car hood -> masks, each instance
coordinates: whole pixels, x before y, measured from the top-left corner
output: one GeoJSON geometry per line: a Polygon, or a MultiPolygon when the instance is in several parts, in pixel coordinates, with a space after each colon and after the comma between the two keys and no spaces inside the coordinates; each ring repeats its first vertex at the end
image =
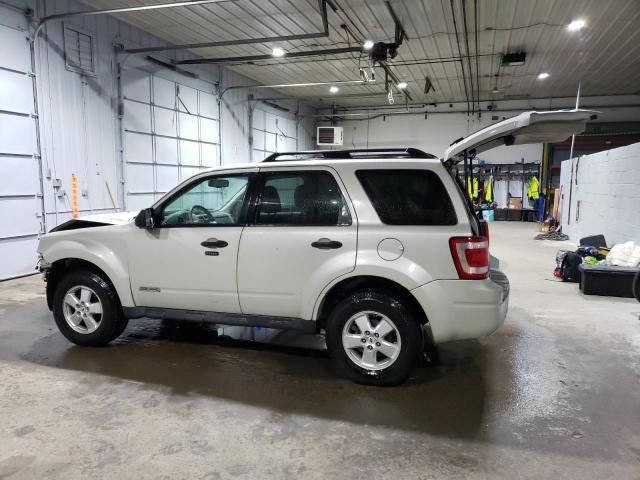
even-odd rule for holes
{"type": "Polygon", "coordinates": [[[83,216],[76,219],[72,219],[57,226],[50,230],[50,233],[54,232],[78,229],[111,225],[119,225],[131,222],[137,214],[137,212],[108,212],[110,213],[95,214],[83,216]]]}

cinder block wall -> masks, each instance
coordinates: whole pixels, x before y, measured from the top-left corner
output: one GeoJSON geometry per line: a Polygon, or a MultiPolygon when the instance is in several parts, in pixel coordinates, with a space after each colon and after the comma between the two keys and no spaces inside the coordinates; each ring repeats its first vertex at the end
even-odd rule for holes
{"type": "Polygon", "coordinates": [[[632,240],[640,244],[640,143],[630,145],[562,162],[562,185],[563,197],[561,214],[563,230],[574,242],[587,235],[604,234],[609,245],[632,240]],[[569,197],[571,197],[571,207],[569,210],[569,197]],[[573,171],[573,183],[571,180],[573,171]]]}

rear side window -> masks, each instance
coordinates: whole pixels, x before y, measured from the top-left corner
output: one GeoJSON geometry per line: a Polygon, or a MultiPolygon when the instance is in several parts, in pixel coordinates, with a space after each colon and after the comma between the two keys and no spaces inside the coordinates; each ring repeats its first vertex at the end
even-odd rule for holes
{"type": "Polygon", "coordinates": [[[450,197],[439,176],[434,172],[427,170],[388,170],[362,170],[355,172],[358,178],[382,222],[389,225],[457,225],[457,218],[450,197]]]}
{"type": "Polygon", "coordinates": [[[315,226],[338,226],[351,224],[351,218],[339,188],[333,176],[325,171],[293,171],[289,172],[266,173],[264,183],[257,208],[256,224],[260,225],[315,226]]]}

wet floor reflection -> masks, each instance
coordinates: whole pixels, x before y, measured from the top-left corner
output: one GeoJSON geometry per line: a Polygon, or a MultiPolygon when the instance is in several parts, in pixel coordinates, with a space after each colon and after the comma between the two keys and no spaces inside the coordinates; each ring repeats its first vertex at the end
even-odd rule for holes
{"type": "Polygon", "coordinates": [[[289,414],[293,413],[357,423],[420,431],[454,437],[476,437],[481,427],[485,406],[485,383],[483,375],[486,359],[485,347],[476,342],[459,342],[453,349],[443,348],[439,366],[418,365],[407,384],[392,388],[368,387],[354,384],[337,376],[325,350],[323,337],[268,329],[253,329],[242,327],[218,328],[212,325],[187,322],[144,320],[132,322],[123,337],[107,348],[86,348],[71,345],[57,332],[39,339],[20,355],[22,359],[49,366],[105,375],[113,379],[134,381],[148,388],[168,389],[178,395],[198,394],[251,405],[289,414]]]}

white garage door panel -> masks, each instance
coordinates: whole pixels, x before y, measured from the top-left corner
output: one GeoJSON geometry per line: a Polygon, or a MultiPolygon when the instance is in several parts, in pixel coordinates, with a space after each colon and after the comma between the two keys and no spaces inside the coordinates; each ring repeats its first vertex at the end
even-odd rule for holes
{"type": "Polygon", "coordinates": [[[217,145],[202,143],[201,146],[201,161],[203,166],[212,167],[217,165],[218,153],[218,149],[217,145]]]}
{"type": "Polygon", "coordinates": [[[185,167],[181,167],[181,174],[182,180],[188,179],[189,178],[201,172],[203,170],[197,167],[189,167],[183,166],[185,167]]]}
{"type": "Polygon", "coordinates": [[[154,125],[156,134],[161,135],[175,137],[177,136],[176,121],[176,111],[164,109],[162,108],[154,107],[154,125]]]}
{"type": "Polygon", "coordinates": [[[159,77],[153,76],[154,104],[170,108],[175,109],[176,105],[176,84],[172,82],[159,77]]]}
{"type": "Polygon", "coordinates": [[[201,91],[189,85],[192,80],[185,78],[185,84],[165,79],[134,68],[123,75],[123,90],[125,95],[136,100],[126,102],[124,124],[127,129],[150,133],[147,139],[136,137],[130,131],[125,139],[125,173],[127,196],[127,208],[137,209],[147,206],[163,193],[172,188],[182,180],[199,172],[202,168],[219,164],[219,127],[217,121],[212,119],[218,117],[218,108],[216,97],[210,93],[201,91]]]}
{"type": "Polygon", "coordinates": [[[177,146],[178,142],[175,138],[157,137],[155,138],[156,144],[156,155],[157,163],[166,164],[178,164],[178,150],[177,146]]]}
{"type": "Polygon", "coordinates": [[[265,112],[261,110],[257,109],[253,111],[253,128],[256,129],[261,130],[265,130],[265,112]]]}
{"type": "Polygon", "coordinates": [[[198,121],[198,116],[192,115],[185,113],[179,113],[180,131],[180,137],[193,140],[199,140],[198,121]]]}
{"type": "Polygon", "coordinates": [[[276,132],[276,116],[272,114],[267,112],[265,116],[265,130],[272,132],[276,132]]]}
{"type": "Polygon", "coordinates": [[[152,137],[148,135],[129,132],[124,132],[124,146],[125,162],[135,162],[152,163],[153,160],[152,155],[152,137]]]}
{"type": "Polygon", "coordinates": [[[194,114],[198,111],[198,91],[192,88],[181,85],[179,87],[179,111],[186,112],[194,114]]]}
{"type": "Polygon", "coordinates": [[[273,133],[266,133],[265,136],[265,150],[268,151],[274,152],[276,149],[276,135],[273,133]]]}
{"type": "Polygon", "coordinates": [[[30,273],[34,273],[37,260],[36,252],[38,240],[35,236],[30,238],[0,240],[0,249],[2,261],[0,261],[0,279],[10,278],[17,275],[30,273]],[[24,253],[29,251],[29,255],[24,253]]]}
{"type": "Polygon", "coordinates": [[[201,140],[207,142],[218,143],[218,131],[219,133],[218,125],[216,121],[204,118],[200,118],[200,122],[201,136],[201,140]]]}
{"type": "Polygon", "coordinates": [[[25,76],[25,74],[0,70],[0,110],[15,112],[25,113],[29,114],[33,112],[33,89],[30,81],[25,76]]]}
{"type": "Polygon", "coordinates": [[[27,25],[26,18],[14,11],[0,5],[0,19],[4,25],[0,25],[0,110],[8,112],[0,114],[0,280],[26,274],[33,273],[37,259],[36,254],[37,238],[41,230],[42,208],[41,198],[37,195],[41,192],[38,153],[36,137],[36,120],[28,115],[34,113],[33,92],[33,80],[30,74],[31,57],[26,33],[27,25]],[[10,24],[17,28],[8,28],[5,24],[10,24]]]}
{"type": "Polygon", "coordinates": [[[156,199],[154,195],[129,195],[127,201],[127,209],[131,211],[138,211],[152,206],[156,199]]]}
{"type": "Polygon", "coordinates": [[[35,123],[33,118],[10,115],[0,113],[0,153],[11,154],[33,155],[36,149],[35,132],[35,123]]]}
{"type": "Polygon", "coordinates": [[[157,166],[157,190],[163,193],[169,191],[179,183],[179,172],[177,166],[157,166]]]}
{"type": "Polygon", "coordinates": [[[122,85],[124,96],[127,98],[149,103],[150,99],[150,77],[148,73],[135,69],[128,69],[123,72],[122,81],[122,85]]]}
{"type": "Polygon", "coordinates": [[[261,162],[267,156],[264,151],[260,150],[254,150],[256,149],[252,150],[252,162],[261,162]]]}
{"type": "Polygon", "coordinates": [[[217,101],[214,95],[204,92],[200,92],[199,99],[199,109],[200,115],[211,118],[218,119],[218,108],[217,101]]]}
{"type": "MultiPolygon", "coordinates": [[[[28,52],[27,36],[25,32],[9,28],[4,26],[0,26],[0,36],[2,48],[0,48],[0,66],[10,69],[22,72],[28,72],[30,68],[30,62],[28,52]]],[[[4,8],[0,13],[4,14],[4,8]]]]}
{"type": "Polygon", "coordinates": [[[146,193],[154,191],[154,170],[152,165],[132,165],[130,164],[127,169],[127,174],[126,181],[128,185],[128,191],[133,193],[142,192],[146,193]]]}
{"type": "Polygon", "coordinates": [[[0,237],[4,237],[33,234],[38,232],[40,228],[39,220],[36,215],[38,208],[38,199],[35,197],[15,198],[3,198],[0,202],[0,218],[5,219],[0,226],[0,237]],[[10,218],[10,222],[5,220],[10,218]]]}
{"type": "Polygon", "coordinates": [[[150,108],[148,105],[125,100],[124,109],[125,112],[123,125],[125,129],[143,132],[147,133],[151,133],[151,117],[150,108]]]}
{"type": "Polygon", "coordinates": [[[200,165],[199,150],[199,143],[185,140],[180,140],[180,157],[182,165],[189,165],[196,166],[200,165]]]}
{"type": "Polygon", "coordinates": [[[39,178],[37,161],[33,158],[17,157],[6,157],[0,156],[0,179],[2,179],[2,195],[18,195],[31,194],[35,195],[39,190],[38,180],[39,178]],[[5,180],[10,178],[10,182],[5,180]]]}
{"type": "Polygon", "coordinates": [[[264,150],[265,148],[265,135],[264,131],[258,130],[254,130],[253,135],[253,144],[254,148],[260,150],[264,150]]]}

